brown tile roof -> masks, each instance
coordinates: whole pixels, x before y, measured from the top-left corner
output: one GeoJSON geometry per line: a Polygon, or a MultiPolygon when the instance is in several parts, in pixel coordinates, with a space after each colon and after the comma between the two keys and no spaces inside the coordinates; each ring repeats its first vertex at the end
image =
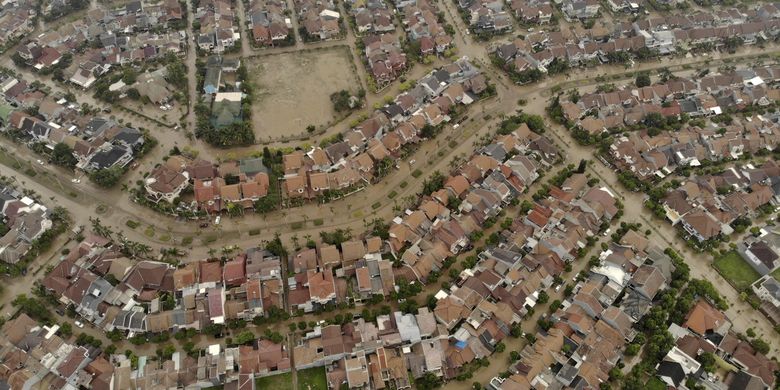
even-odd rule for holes
{"type": "Polygon", "coordinates": [[[185,267],[174,270],[174,287],[178,290],[187,287],[191,286],[197,282],[196,273],[197,265],[194,263],[188,263],[185,267]]]}
{"type": "Polygon", "coordinates": [[[382,241],[380,237],[371,237],[366,239],[366,249],[367,253],[376,253],[381,251],[382,243],[382,241]]]}
{"type": "Polygon", "coordinates": [[[322,267],[329,266],[336,266],[341,264],[341,255],[338,249],[335,245],[324,245],[320,247],[320,258],[322,267]]]}
{"type": "Polygon", "coordinates": [[[223,275],[222,267],[219,261],[214,261],[210,262],[206,261],[201,261],[199,264],[199,275],[200,283],[215,282],[221,282],[223,275]]]}
{"type": "Polygon", "coordinates": [[[241,284],[245,281],[246,277],[245,270],[245,262],[244,258],[238,258],[225,263],[223,274],[224,281],[226,285],[231,285],[236,286],[241,284]]]}
{"type": "Polygon", "coordinates": [[[352,261],[360,259],[365,255],[365,248],[363,242],[360,240],[352,240],[350,241],[346,241],[341,244],[343,260],[346,261],[352,261]]]}
{"type": "Polygon", "coordinates": [[[717,330],[727,322],[725,315],[719,311],[703,299],[700,299],[691,310],[686,317],[683,327],[685,327],[700,335],[703,335],[711,331],[717,330]]]}
{"type": "Polygon", "coordinates": [[[456,323],[465,318],[468,314],[468,309],[458,300],[452,297],[448,297],[438,301],[434,313],[438,321],[444,325],[449,329],[452,329],[456,323]]]}
{"type": "Polygon", "coordinates": [[[312,270],[307,270],[307,278],[310,296],[314,299],[327,300],[335,298],[335,283],[332,270],[326,269],[320,272],[312,270]]]}

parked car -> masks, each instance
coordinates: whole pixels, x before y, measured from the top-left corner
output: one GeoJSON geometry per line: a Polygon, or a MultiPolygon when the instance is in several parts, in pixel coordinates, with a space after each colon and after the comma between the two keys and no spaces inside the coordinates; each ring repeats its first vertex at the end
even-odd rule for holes
{"type": "Polygon", "coordinates": [[[82,328],[84,327],[84,324],[83,323],[79,321],[75,321],[74,323],[77,327],[82,328]]]}

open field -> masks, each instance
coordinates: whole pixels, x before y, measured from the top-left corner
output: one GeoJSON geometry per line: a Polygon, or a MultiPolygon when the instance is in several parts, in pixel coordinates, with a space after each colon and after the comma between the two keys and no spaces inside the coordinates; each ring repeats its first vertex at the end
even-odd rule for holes
{"type": "Polygon", "coordinates": [[[255,86],[256,96],[253,106],[252,119],[256,137],[261,141],[277,140],[283,137],[294,137],[306,134],[308,125],[312,125],[318,128],[329,125],[334,118],[334,113],[330,99],[332,93],[345,89],[355,94],[359,88],[359,81],[354,73],[352,60],[346,47],[334,47],[328,49],[304,51],[259,57],[246,59],[248,70],[255,86]]]}
{"type": "Polygon", "coordinates": [[[751,284],[757,280],[760,276],[750,265],[746,263],[736,251],[730,251],[724,255],[714,258],[713,265],[720,273],[726,279],[738,290],[749,288],[751,284]]]}

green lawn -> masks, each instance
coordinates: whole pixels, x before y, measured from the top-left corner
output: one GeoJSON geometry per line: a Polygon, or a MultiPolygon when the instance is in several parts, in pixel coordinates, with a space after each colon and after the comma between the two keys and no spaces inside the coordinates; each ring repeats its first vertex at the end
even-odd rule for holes
{"type": "Polygon", "coordinates": [[[651,390],[662,390],[667,388],[667,387],[661,380],[656,377],[653,377],[648,380],[646,387],[646,389],[651,390]]]}
{"type": "MultiPolygon", "coordinates": [[[[297,371],[298,385],[299,390],[328,390],[325,367],[316,367],[297,371]]],[[[278,386],[274,386],[276,389],[278,386]]]]}
{"type": "Polygon", "coordinates": [[[770,275],[774,277],[775,279],[780,281],[780,268],[778,268],[770,274],[770,275]]]}
{"type": "Polygon", "coordinates": [[[741,290],[747,288],[761,276],[748,264],[744,260],[736,251],[728,251],[725,255],[715,258],[713,265],[719,271],[721,275],[729,281],[736,289],[741,290]]]}
{"type": "Polygon", "coordinates": [[[292,379],[291,372],[286,373],[263,377],[255,379],[256,388],[259,389],[292,390],[293,390],[292,379]]]}

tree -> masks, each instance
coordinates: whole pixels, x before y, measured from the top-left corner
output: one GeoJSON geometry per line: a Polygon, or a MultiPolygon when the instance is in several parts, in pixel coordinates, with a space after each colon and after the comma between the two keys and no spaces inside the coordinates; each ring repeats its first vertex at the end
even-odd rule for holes
{"type": "Polygon", "coordinates": [[[20,294],[11,302],[13,306],[17,308],[32,318],[48,324],[51,323],[52,315],[44,303],[44,302],[37,298],[33,297],[29,297],[25,294],[20,294]]]}
{"type": "Polygon", "coordinates": [[[269,196],[260,197],[255,203],[254,201],[254,208],[255,212],[260,212],[258,213],[264,214],[276,210],[277,204],[275,197],[269,196]]]}
{"type": "Polygon", "coordinates": [[[434,192],[438,191],[439,189],[443,188],[446,178],[438,171],[434,171],[430,177],[424,180],[422,193],[425,195],[429,195],[434,192]]]}
{"type": "Polygon", "coordinates": [[[442,384],[442,380],[431,372],[427,372],[420,378],[415,380],[415,384],[418,390],[432,390],[440,387],[442,384]]]}
{"type": "Polygon", "coordinates": [[[636,356],[638,353],[641,347],[640,345],[633,343],[627,347],[625,351],[625,355],[630,356],[636,356]]]}
{"type": "Polygon", "coordinates": [[[715,371],[716,367],[716,362],[714,354],[710,352],[703,352],[696,358],[701,364],[703,369],[707,372],[711,373],[715,371]]]}
{"type": "Polygon", "coordinates": [[[176,347],[172,344],[166,344],[166,345],[156,351],[156,354],[163,360],[169,360],[176,351],[176,347]]]}
{"type": "Polygon", "coordinates": [[[238,345],[243,345],[248,344],[255,340],[255,336],[251,331],[247,330],[243,331],[237,335],[234,339],[234,343],[238,345]]]}
{"type": "Polygon", "coordinates": [[[192,355],[193,351],[195,351],[195,343],[192,341],[187,341],[182,345],[182,349],[189,355],[192,355]]]}
{"type": "Polygon", "coordinates": [[[62,142],[55,145],[51,155],[51,161],[53,164],[65,167],[72,169],[76,166],[77,160],[73,154],[73,150],[70,146],[62,142]]]}
{"type": "Polygon", "coordinates": [[[549,295],[544,291],[540,291],[538,295],[538,302],[542,304],[547,303],[549,299],[549,295]]]}
{"type": "Polygon", "coordinates": [[[99,169],[94,171],[89,174],[89,178],[96,184],[101,187],[110,188],[116,185],[120,180],[124,172],[123,168],[117,165],[107,168],[99,169]]]}
{"type": "Polygon", "coordinates": [[[761,338],[757,338],[750,341],[751,346],[758,352],[765,355],[769,353],[770,349],[770,348],[769,344],[762,339],[761,338]]]}
{"type": "Polygon", "coordinates": [[[345,90],[341,90],[330,95],[330,99],[333,104],[333,107],[336,112],[342,112],[350,110],[353,107],[350,105],[351,97],[349,92],[345,90]]]}
{"type": "Polygon", "coordinates": [[[166,68],[166,80],[178,89],[182,90],[187,87],[187,70],[180,58],[173,53],[169,53],[166,57],[168,64],[166,68]]]}
{"type": "Polygon", "coordinates": [[[663,128],[666,124],[666,120],[664,116],[660,113],[656,112],[652,112],[647,115],[644,119],[644,124],[649,127],[659,129],[663,128]]]}
{"type": "Polygon", "coordinates": [[[139,100],[141,97],[141,95],[139,91],[135,88],[129,88],[126,93],[129,98],[133,100],[139,100]]]}
{"type": "Polygon", "coordinates": [[[64,338],[69,338],[72,334],[72,326],[69,322],[64,322],[60,327],[59,331],[61,336],[64,338]]]}
{"type": "Polygon", "coordinates": [[[351,239],[353,235],[349,229],[343,229],[339,228],[332,232],[326,232],[324,231],[320,232],[320,236],[324,243],[336,246],[340,248],[342,243],[351,239]]]}
{"type": "Polygon", "coordinates": [[[275,238],[266,244],[266,249],[270,251],[273,254],[277,256],[287,256],[287,251],[282,243],[278,233],[276,233],[275,238]]]}
{"type": "Polygon", "coordinates": [[[643,72],[638,75],[637,76],[635,82],[636,86],[640,88],[645,87],[651,85],[651,80],[650,76],[647,72],[643,72]]]}

